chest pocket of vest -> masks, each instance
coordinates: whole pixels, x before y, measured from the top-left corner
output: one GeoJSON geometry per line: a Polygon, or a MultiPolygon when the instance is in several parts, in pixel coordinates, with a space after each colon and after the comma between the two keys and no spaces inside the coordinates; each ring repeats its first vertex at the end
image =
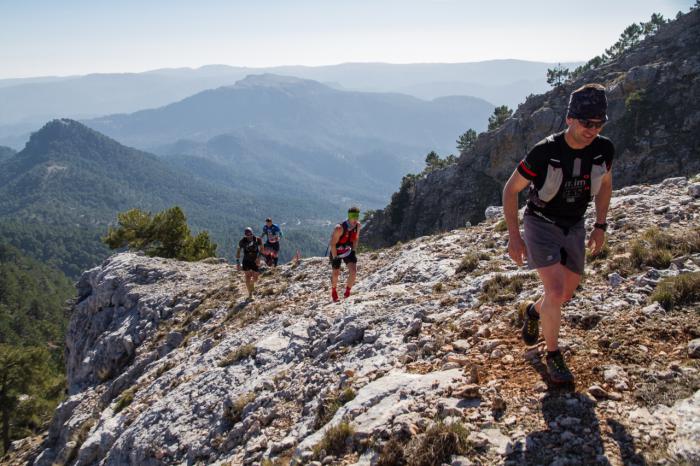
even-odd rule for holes
{"type": "Polygon", "coordinates": [[[563,173],[560,160],[555,159],[550,159],[545,180],[541,188],[537,192],[539,199],[545,202],[551,201],[556,195],[560,188],[563,178],[563,173]]]}
{"type": "Polygon", "coordinates": [[[256,255],[259,251],[257,241],[247,243],[244,247],[244,254],[249,255],[256,255]]]}
{"type": "Polygon", "coordinates": [[[591,170],[591,195],[592,197],[597,195],[600,189],[602,182],[602,178],[608,172],[607,167],[604,159],[602,155],[600,155],[594,158],[593,163],[591,170]]]}

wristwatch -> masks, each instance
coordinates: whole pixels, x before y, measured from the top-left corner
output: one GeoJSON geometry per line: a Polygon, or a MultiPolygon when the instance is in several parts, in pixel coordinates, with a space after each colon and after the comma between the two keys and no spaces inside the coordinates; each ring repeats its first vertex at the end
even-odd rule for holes
{"type": "Polygon", "coordinates": [[[607,222],[601,223],[597,223],[597,222],[593,224],[594,228],[596,228],[606,231],[608,226],[607,222]]]}

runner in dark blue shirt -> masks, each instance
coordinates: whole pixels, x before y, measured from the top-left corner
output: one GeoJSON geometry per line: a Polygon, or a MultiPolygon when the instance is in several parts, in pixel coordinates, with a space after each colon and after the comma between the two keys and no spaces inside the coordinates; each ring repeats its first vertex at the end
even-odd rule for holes
{"type": "Polygon", "coordinates": [[[280,248],[280,244],[279,242],[283,235],[279,226],[273,223],[271,218],[268,217],[266,220],[262,230],[261,238],[266,238],[264,246],[263,255],[265,256],[267,265],[276,267],[278,263],[278,257],[280,248]]]}

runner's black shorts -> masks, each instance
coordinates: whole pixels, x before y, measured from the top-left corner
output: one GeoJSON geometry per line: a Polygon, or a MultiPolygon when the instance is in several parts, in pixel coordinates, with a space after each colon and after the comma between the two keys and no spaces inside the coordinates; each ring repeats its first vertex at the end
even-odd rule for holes
{"type": "Polygon", "coordinates": [[[357,260],[354,249],[349,255],[341,259],[342,258],[336,257],[334,260],[329,253],[329,260],[331,264],[333,269],[340,269],[341,265],[341,260],[347,264],[353,263],[357,263],[357,260]]]}
{"type": "Polygon", "coordinates": [[[249,260],[244,258],[242,262],[242,266],[241,266],[243,271],[252,271],[258,273],[259,273],[259,269],[257,265],[255,260],[249,260]]]}
{"type": "Polygon", "coordinates": [[[280,247],[279,242],[266,242],[264,246],[266,249],[270,249],[276,251],[274,252],[279,252],[280,247]]]}
{"type": "Polygon", "coordinates": [[[586,233],[583,219],[565,230],[558,226],[532,215],[525,214],[523,218],[524,233],[523,238],[526,245],[528,260],[528,268],[536,269],[560,263],[573,272],[580,275],[584,273],[585,257],[585,241],[586,233]]]}

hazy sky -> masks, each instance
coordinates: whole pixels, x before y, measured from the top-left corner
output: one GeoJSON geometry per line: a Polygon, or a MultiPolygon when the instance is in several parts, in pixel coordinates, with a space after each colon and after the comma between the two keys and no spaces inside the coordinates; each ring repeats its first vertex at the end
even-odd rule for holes
{"type": "Polygon", "coordinates": [[[289,64],[320,65],[347,62],[461,62],[503,58],[512,58],[550,62],[588,60],[613,44],[626,25],[647,20],[654,11],[673,18],[678,10],[687,11],[695,0],[554,1],[386,0],[156,0],[0,0],[0,78],[137,71],[168,67],[196,67],[208,64],[224,64],[256,67],[289,64]]]}

